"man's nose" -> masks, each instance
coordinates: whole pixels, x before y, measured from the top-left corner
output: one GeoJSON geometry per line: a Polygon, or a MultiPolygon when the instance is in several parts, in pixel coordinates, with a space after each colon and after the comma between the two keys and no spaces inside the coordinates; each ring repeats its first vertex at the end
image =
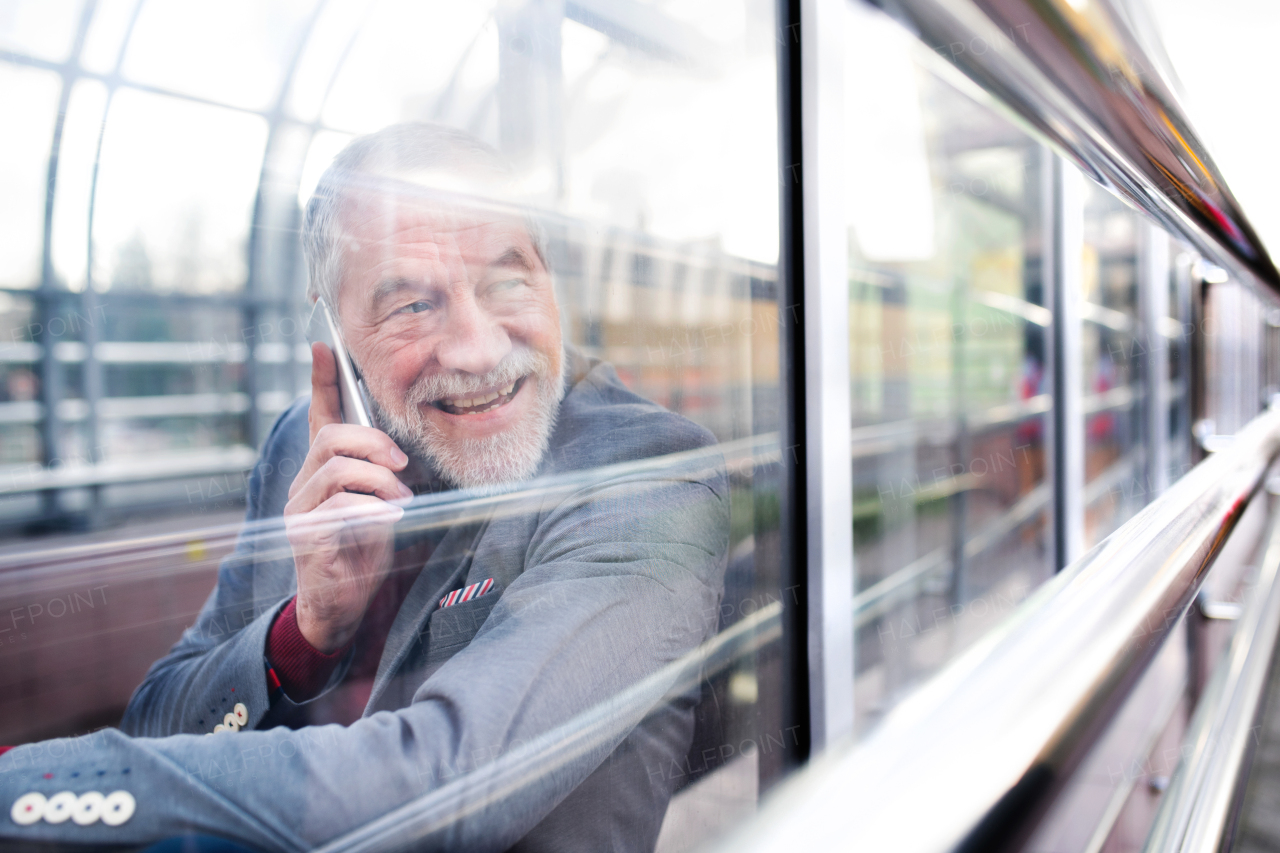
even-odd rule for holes
{"type": "Polygon", "coordinates": [[[436,350],[437,361],[443,369],[460,371],[480,375],[494,369],[512,350],[510,338],[502,325],[484,311],[470,294],[450,301],[444,336],[436,350]]]}

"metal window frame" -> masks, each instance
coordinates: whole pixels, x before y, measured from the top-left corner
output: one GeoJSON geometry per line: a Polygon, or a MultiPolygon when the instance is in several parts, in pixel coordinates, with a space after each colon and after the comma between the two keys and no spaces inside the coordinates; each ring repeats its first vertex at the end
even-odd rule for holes
{"type": "Polygon", "coordinates": [[[844,156],[844,22],[846,0],[801,0],[799,26],[800,54],[800,155],[803,273],[802,295],[803,373],[793,373],[795,385],[803,387],[803,441],[805,513],[803,527],[806,539],[808,686],[811,749],[819,751],[853,731],[854,632],[853,627],[854,565],[852,529],[852,472],[848,298],[848,239],[845,225],[842,170],[844,156]]]}
{"type": "Polygon", "coordinates": [[[1084,241],[1084,177],[1061,157],[1046,150],[1045,155],[1051,161],[1046,173],[1047,241],[1049,257],[1046,264],[1053,308],[1052,356],[1053,362],[1053,486],[1055,570],[1061,571],[1084,552],[1085,482],[1085,420],[1082,351],[1082,269],[1084,241]]]}

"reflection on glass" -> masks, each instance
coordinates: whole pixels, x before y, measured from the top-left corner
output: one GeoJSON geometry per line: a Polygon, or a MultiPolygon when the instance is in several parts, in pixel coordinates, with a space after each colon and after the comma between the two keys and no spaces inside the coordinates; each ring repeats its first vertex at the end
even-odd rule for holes
{"type": "MultiPolygon", "coordinates": [[[[772,39],[759,45],[750,29],[723,25],[741,15],[699,13],[695,3],[682,13],[692,20],[659,17],[667,43],[645,48],[612,38],[573,19],[546,20],[532,12],[502,13],[484,4],[460,4],[446,8],[396,0],[374,7],[340,68],[322,113],[325,126],[345,131],[368,132],[396,120],[416,119],[450,124],[513,153],[528,189],[566,213],[679,241],[711,241],[735,255],[770,264],[777,254],[777,229],[747,212],[775,203],[777,179],[754,170],[753,163],[776,158],[776,135],[757,109],[758,93],[773,90],[772,39]],[[555,79],[521,69],[525,49],[536,51],[539,45],[557,45],[555,79]],[[509,89],[514,103],[503,108],[498,97],[509,89]],[[702,168],[710,158],[721,162],[721,169],[702,168]],[[544,116],[558,117],[543,128],[544,116]],[[651,120],[660,109],[666,118],[651,120]]],[[[308,92],[319,83],[305,82],[308,92]]]]}
{"type": "Polygon", "coordinates": [[[1169,411],[1166,416],[1164,435],[1167,443],[1168,474],[1167,483],[1172,484],[1191,469],[1193,462],[1192,416],[1190,384],[1191,336],[1196,333],[1191,314],[1191,280],[1193,253],[1178,241],[1170,239],[1167,288],[1168,296],[1168,319],[1163,321],[1159,334],[1163,336],[1168,354],[1169,411]]]}
{"type": "Polygon", "coordinates": [[[107,95],[105,86],[94,80],[81,80],[74,86],[69,101],[62,131],[51,237],[52,258],[56,284],[74,291],[82,291],[86,286],[89,243],[89,211],[93,188],[93,176],[107,95]]]}
{"type": "Polygon", "coordinates": [[[41,441],[35,425],[40,416],[39,346],[32,341],[35,328],[35,301],[28,296],[0,292],[0,329],[5,330],[5,338],[0,340],[0,431],[3,435],[0,445],[0,479],[39,464],[41,453],[41,441]]]}
{"type": "Polygon", "coordinates": [[[56,62],[65,61],[71,48],[84,0],[7,0],[0,8],[0,48],[22,54],[56,62]]]}
{"type": "Polygon", "coordinates": [[[243,113],[125,89],[112,100],[104,133],[93,223],[94,257],[93,283],[99,289],[173,291],[204,293],[239,289],[244,285],[246,244],[265,142],[267,124],[260,118],[243,113]]]}
{"type": "Polygon", "coordinates": [[[133,81],[248,109],[265,110],[273,106],[297,40],[316,0],[225,0],[213,6],[177,0],[145,0],[129,40],[122,67],[123,76],[133,81]]]}
{"type": "Polygon", "coordinates": [[[1085,415],[1085,548],[1097,544],[1151,499],[1146,469],[1146,451],[1142,428],[1143,395],[1142,366],[1147,349],[1138,311],[1138,274],[1141,221],[1137,213],[1095,183],[1086,182],[1082,276],[1082,306],[1083,408],[1085,415]]]}
{"type": "Polygon", "coordinates": [[[931,673],[1003,616],[1051,571],[1046,432],[1051,403],[1046,354],[1049,321],[1040,278],[1041,167],[1045,152],[1019,129],[951,84],[947,73],[894,26],[859,11],[844,125],[854,129],[848,162],[849,266],[854,475],[855,621],[857,632],[855,697],[859,730],[869,726],[921,678],[931,673]]]}
{"type": "Polygon", "coordinates": [[[1207,331],[1205,346],[1206,374],[1214,379],[1205,385],[1205,421],[1202,435],[1234,435],[1257,415],[1263,406],[1262,349],[1261,343],[1266,307],[1262,300],[1252,288],[1234,279],[1209,284],[1205,301],[1205,324],[1207,331]]]}
{"type": "Polygon", "coordinates": [[[0,232],[5,236],[0,242],[0,287],[33,288],[40,283],[42,232],[47,172],[59,88],[57,75],[51,72],[5,64],[0,66],[0,106],[9,132],[0,133],[0,197],[5,200],[0,206],[0,232]]]}
{"type": "MultiPolygon", "coordinates": [[[[15,542],[0,568],[59,565],[64,571],[1,572],[0,613],[26,602],[63,602],[20,649],[0,642],[0,745],[122,725],[82,743],[104,761],[128,760],[139,809],[120,823],[124,844],[171,836],[183,814],[260,849],[280,843],[264,826],[287,826],[303,848],[346,832],[379,833],[376,846],[439,826],[443,847],[690,850],[754,811],[758,797],[802,756],[806,732],[791,716],[782,608],[799,600],[781,545],[776,68],[773,12],[754,3],[642,4],[639,19],[554,4],[325,3],[306,44],[297,43],[312,2],[226,10],[147,0],[106,114],[96,186],[91,183],[98,89],[73,96],[54,232],[59,308],[85,321],[58,341],[57,467],[41,468],[40,349],[24,338],[2,352],[0,489],[4,522],[97,527],[89,543],[53,557],[15,542]],[[400,481],[384,464],[375,475],[418,492],[394,532],[384,524],[372,540],[386,571],[323,637],[312,632],[314,580],[318,539],[297,539],[282,520],[291,485],[326,482],[306,456],[341,431],[309,432],[311,365],[301,324],[308,289],[331,295],[386,432],[413,457],[400,481]],[[416,130],[357,170],[329,172],[341,202],[307,227],[303,209],[338,153],[357,135],[410,121],[416,130]],[[313,684],[287,668],[286,646],[270,645],[277,625],[296,628],[310,652],[328,656],[313,684]],[[256,744],[279,757],[225,790],[212,767],[256,744]],[[411,220],[435,253],[418,253],[392,224],[411,220]],[[326,230],[343,264],[297,240],[326,230]],[[502,193],[459,166],[461,160],[501,175],[502,193]],[[414,171],[443,150],[443,185],[414,171]],[[278,127],[250,111],[280,102],[286,111],[278,127]],[[178,762],[159,769],[140,752],[153,744],[178,762]]],[[[12,807],[17,767],[36,751],[22,746],[0,756],[0,801],[12,807]]],[[[121,4],[104,4],[102,45],[122,39],[121,4]]],[[[326,496],[369,506],[378,492],[351,481],[326,496]]],[[[34,308],[12,296],[0,315],[18,325],[34,308]]],[[[376,463],[338,452],[326,470],[376,463]]],[[[329,519],[363,532],[361,521],[343,513],[329,519]]]]}
{"type": "Polygon", "coordinates": [[[122,48],[137,6],[143,0],[97,0],[90,25],[80,57],[80,65],[87,70],[102,74],[108,74],[116,71],[122,48]]]}

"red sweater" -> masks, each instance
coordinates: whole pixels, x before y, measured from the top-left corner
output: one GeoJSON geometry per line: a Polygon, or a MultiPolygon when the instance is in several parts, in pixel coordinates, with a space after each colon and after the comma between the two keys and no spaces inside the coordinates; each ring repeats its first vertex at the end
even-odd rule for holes
{"type": "Polygon", "coordinates": [[[285,694],[294,702],[303,702],[314,698],[320,693],[343,658],[354,645],[355,651],[350,668],[339,685],[311,710],[312,724],[335,723],[347,725],[359,719],[370,696],[373,682],[391,626],[418,573],[414,571],[397,571],[388,575],[371,602],[355,635],[348,645],[330,654],[325,654],[311,646],[302,634],[297,622],[296,599],[291,599],[275,620],[268,635],[267,656],[285,694]]]}

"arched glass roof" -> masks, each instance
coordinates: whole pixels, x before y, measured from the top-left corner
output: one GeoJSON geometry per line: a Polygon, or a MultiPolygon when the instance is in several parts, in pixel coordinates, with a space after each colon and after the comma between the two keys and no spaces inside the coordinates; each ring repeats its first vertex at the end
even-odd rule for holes
{"type": "MultiPolygon", "coordinates": [[[[242,471],[277,413],[307,387],[308,355],[299,329],[304,275],[297,240],[301,207],[333,155],[355,136],[402,120],[427,120],[461,128],[503,150],[520,168],[531,197],[557,214],[770,265],[777,257],[773,44],[751,32],[732,3],[532,2],[513,12],[495,3],[424,3],[413,0],[239,0],[213,5],[167,0],[17,0],[0,8],[0,109],[12,131],[0,138],[0,230],[0,318],[13,332],[0,342],[0,420],[8,432],[0,470],[54,470],[152,458],[158,453],[208,455],[199,471],[242,471]]],[[[59,516],[69,496],[27,491],[14,517],[59,516]]]]}

